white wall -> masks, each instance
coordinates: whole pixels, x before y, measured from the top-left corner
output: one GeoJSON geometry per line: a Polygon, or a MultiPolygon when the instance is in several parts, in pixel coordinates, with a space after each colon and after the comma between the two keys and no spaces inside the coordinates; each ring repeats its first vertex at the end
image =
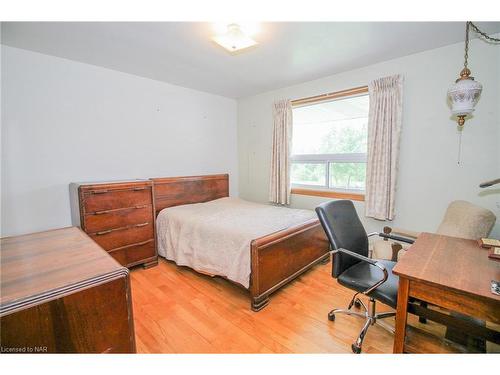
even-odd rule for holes
{"type": "MultiPolygon", "coordinates": [[[[450,117],[450,112],[446,99],[446,91],[456,78],[463,65],[463,43],[448,46],[384,62],[378,64],[313,81],[238,100],[238,136],[240,197],[261,202],[267,201],[272,127],[272,104],[275,99],[286,98],[295,99],[365,85],[372,80],[384,76],[400,73],[405,76],[403,129],[402,133],[398,190],[396,198],[396,218],[392,225],[417,230],[432,231],[436,229],[449,202],[458,199],[463,199],[491,209],[499,218],[492,234],[500,238],[500,202],[500,188],[479,189],[478,184],[482,181],[500,177],[500,48],[474,39],[469,50],[469,65],[476,79],[484,85],[483,93],[473,118],[466,121],[462,137],[462,164],[457,166],[458,134],[456,124],[450,117]]],[[[297,195],[292,195],[292,207],[312,208],[325,199],[297,195]]],[[[378,230],[387,223],[363,218],[367,230],[378,230]]],[[[363,203],[356,203],[359,213],[363,215],[363,203]]]]}
{"type": "Polygon", "coordinates": [[[235,100],[72,61],[14,48],[2,46],[2,127],[2,182],[2,236],[13,235],[71,225],[68,186],[69,182],[80,181],[224,173],[229,173],[231,195],[237,194],[237,106],[235,100]]]}

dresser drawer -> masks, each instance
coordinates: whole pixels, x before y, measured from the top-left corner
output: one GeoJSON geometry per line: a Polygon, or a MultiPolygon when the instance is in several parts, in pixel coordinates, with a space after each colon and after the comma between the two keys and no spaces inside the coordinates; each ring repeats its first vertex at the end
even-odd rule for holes
{"type": "Polygon", "coordinates": [[[116,250],[112,252],[109,253],[117,262],[123,266],[128,266],[126,249],[119,249],[121,250],[116,250]]]}
{"type": "Polygon", "coordinates": [[[85,223],[84,222],[85,231],[91,234],[102,231],[130,226],[147,222],[152,223],[153,221],[152,205],[143,205],[129,208],[113,210],[100,213],[89,214],[85,215],[84,219],[85,223]]]}
{"type": "Polygon", "coordinates": [[[139,262],[144,259],[154,257],[156,256],[155,244],[154,240],[149,241],[149,242],[138,245],[127,247],[127,258],[128,264],[131,264],[139,262]]]}
{"type": "Polygon", "coordinates": [[[151,205],[152,203],[151,187],[147,186],[132,187],[134,188],[115,190],[105,188],[86,191],[83,198],[84,210],[85,214],[99,211],[110,210],[141,205],[151,205]]]}
{"type": "Polygon", "coordinates": [[[137,244],[111,250],[109,254],[121,264],[125,266],[130,266],[134,264],[139,263],[146,259],[151,258],[156,256],[155,245],[154,239],[137,244]]]}
{"type": "Polygon", "coordinates": [[[109,250],[141,242],[154,238],[154,228],[152,222],[144,222],[132,226],[115,229],[107,231],[100,231],[89,236],[102,247],[106,250],[109,250]]]}

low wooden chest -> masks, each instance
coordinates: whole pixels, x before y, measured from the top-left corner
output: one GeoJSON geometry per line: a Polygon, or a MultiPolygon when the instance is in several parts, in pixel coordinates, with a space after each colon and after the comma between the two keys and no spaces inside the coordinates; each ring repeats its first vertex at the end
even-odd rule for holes
{"type": "Polygon", "coordinates": [[[1,267],[0,288],[0,353],[135,353],[135,342],[129,273],[128,269],[120,265],[82,231],[75,227],[71,227],[32,234],[1,239],[0,262],[1,267]]]}

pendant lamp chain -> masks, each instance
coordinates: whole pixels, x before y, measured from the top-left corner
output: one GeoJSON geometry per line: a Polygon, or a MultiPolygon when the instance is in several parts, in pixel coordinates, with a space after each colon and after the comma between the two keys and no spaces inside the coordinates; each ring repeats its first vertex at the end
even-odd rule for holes
{"type": "Polygon", "coordinates": [[[470,74],[470,70],[468,70],[468,62],[469,43],[470,37],[469,39],[470,29],[471,27],[475,32],[488,41],[494,43],[499,43],[500,39],[492,37],[483,32],[474,24],[470,21],[466,22],[465,44],[464,65],[464,70],[465,70],[469,71],[469,75],[470,74]]]}
{"type": "Polygon", "coordinates": [[[468,21],[467,24],[474,29],[475,32],[480,35],[485,39],[491,42],[499,43],[500,41],[500,39],[492,37],[481,31],[475,24],[470,21],[468,21]]]}
{"type": "Polygon", "coordinates": [[[469,20],[466,24],[465,46],[464,64],[464,68],[467,69],[468,69],[468,59],[469,41],[469,32],[470,22],[469,20]]]}

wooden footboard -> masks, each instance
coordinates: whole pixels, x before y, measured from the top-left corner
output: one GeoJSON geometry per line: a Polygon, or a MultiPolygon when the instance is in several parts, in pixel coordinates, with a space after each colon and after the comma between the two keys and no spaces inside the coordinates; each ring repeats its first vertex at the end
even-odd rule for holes
{"type": "Polygon", "coordinates": [[[267,305],[269,301],[269,295],[295,278],[316,264],[329,259],[329,243],[318,219],[312,219],[304,223],[256,239],[251,242],[251,278],[250,283],[251,305],[252,310],[258,311],[267,305]]]}

